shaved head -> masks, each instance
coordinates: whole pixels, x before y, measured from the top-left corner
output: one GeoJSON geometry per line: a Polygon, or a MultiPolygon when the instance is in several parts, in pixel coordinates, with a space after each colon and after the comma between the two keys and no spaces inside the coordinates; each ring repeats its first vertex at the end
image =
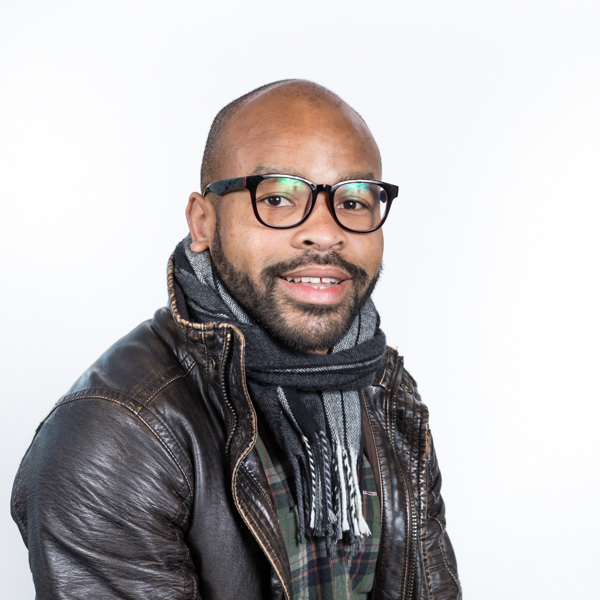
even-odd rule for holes
{"type": "MultiPolygon", "coordinates": [[[[236,99],[223,108],[216,116],[211,126],[205,147],[201,170],[201,193],[208,183],[226,177],[223,173],[223,165],[227,162],[231,146],[236,143],[236,139],[229,139],[228,132],[230,124],[239,116],[243,118],[244,108],[256,103],[272,101],[291,104],[302,102],[317,105],[326,106],[344,113],[352,113],[354,118],[360,121],[361,128],[367,131],[376,149],[377,147],[362,117],[351,107],[338,96],[323,86],[307,80],[288,79],[266,84],[236,99]]],[[[268,115],[265,115],[264,123],[265,133],[269,130],[268,115]]],[[[236,173],[235,176],[248,175],[245,173],[236,173]]],[[[293,112],[287,118],[294,118],[293,112]]],[[[379,157],[380,168],[382,162],[379,157]]],[[[237,130],[243,129],[238,126],[237,130]]]]}

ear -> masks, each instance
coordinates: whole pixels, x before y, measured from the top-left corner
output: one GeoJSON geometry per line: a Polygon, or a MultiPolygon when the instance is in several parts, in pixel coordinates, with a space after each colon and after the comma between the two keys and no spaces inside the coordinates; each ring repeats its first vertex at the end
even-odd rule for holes
{"type": "Polygon", "coordinates": [[[195,252],[201,252],[209,248],[214,232],[216,221],[215,209],[212,203],[199,193],[195,192],[190,195],[188,204],[186,210],[186,217],[192,240],[190,249],[195,252]]]}

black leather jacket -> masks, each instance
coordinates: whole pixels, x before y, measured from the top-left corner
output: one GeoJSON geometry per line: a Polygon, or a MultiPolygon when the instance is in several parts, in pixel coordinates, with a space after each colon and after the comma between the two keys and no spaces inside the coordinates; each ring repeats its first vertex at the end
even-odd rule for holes
{"type": "MultiPolygon", "coordinates": [[[[162,309],[109,349],[75,384],[41,425],[19,469],[13,489],[12,512],[29,551],[38,599],[245,599],[292,598],[288,559],[263,469],[255,447],[258,419],[248,394],[244,374],[244,338],[233,325],[191,323],[169,275],[170,310],[162,309]]],[[[440,494],[440,476],[429,433],[427,410],[396,352],[390,349],[377,383],[362,394],[365,448],[375,471],[382,507],[382,535],[372,599],[461,599],[453,551],[445,530],[444,507],[440,494]]]]}

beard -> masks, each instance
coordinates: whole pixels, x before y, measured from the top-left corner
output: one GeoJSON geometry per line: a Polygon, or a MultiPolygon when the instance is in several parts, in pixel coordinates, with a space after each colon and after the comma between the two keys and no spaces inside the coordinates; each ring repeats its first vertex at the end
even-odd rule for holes
{"type": "Polygon", "coordinates": [[[293,259],[282,261],[264,268],[259,277],[260,285],[253,281],[248,274],[238,270],[224,255],[217,219],[211,250],[211,257],[217,275],[228,291],[255,322],[276,339],[296,351],[305,352],[323,351],[332,348],[345,334],[365,303],[370,297],[380,276],[381,270],[370,280],[365,270],[345,260],[334,251],[323,254],[309,251],[293,259]],[[338,267],[346,271],[352,279],[352,291],[337,305],[312,304],[285,297],[277,288],[277,280],[280,274],[308,265],[318,265],[338,267]]]}

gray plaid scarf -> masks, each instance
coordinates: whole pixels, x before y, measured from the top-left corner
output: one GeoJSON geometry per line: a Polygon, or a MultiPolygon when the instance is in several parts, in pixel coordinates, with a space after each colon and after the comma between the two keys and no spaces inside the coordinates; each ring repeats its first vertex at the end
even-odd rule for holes
{"type": "Polygon", "coordinates": [[[301,540],[309,536],[325,536],[330,550],[343,538],[352,555],[359,550],[362,537],[371,534],[363,516],[358,474],[362,455],[360,390],[372,384],[377,369],[382,363],[386,351],[385,336],[379,328],[379,317],[371,300],[367,301],[344,336],[327,355],[296,352],[274,340],[246,314],[215,274],[209,252],[195,253],[189,249],[189,236],[176,247],[174,258],[174,278],[184,294],[187,307],[193,318],[201,322],[226,322],[236,325],[244,334],[246,342],[246,373],[252,400],[258,408],[274,440],[283,451],[293,470],[301,540]]]}

